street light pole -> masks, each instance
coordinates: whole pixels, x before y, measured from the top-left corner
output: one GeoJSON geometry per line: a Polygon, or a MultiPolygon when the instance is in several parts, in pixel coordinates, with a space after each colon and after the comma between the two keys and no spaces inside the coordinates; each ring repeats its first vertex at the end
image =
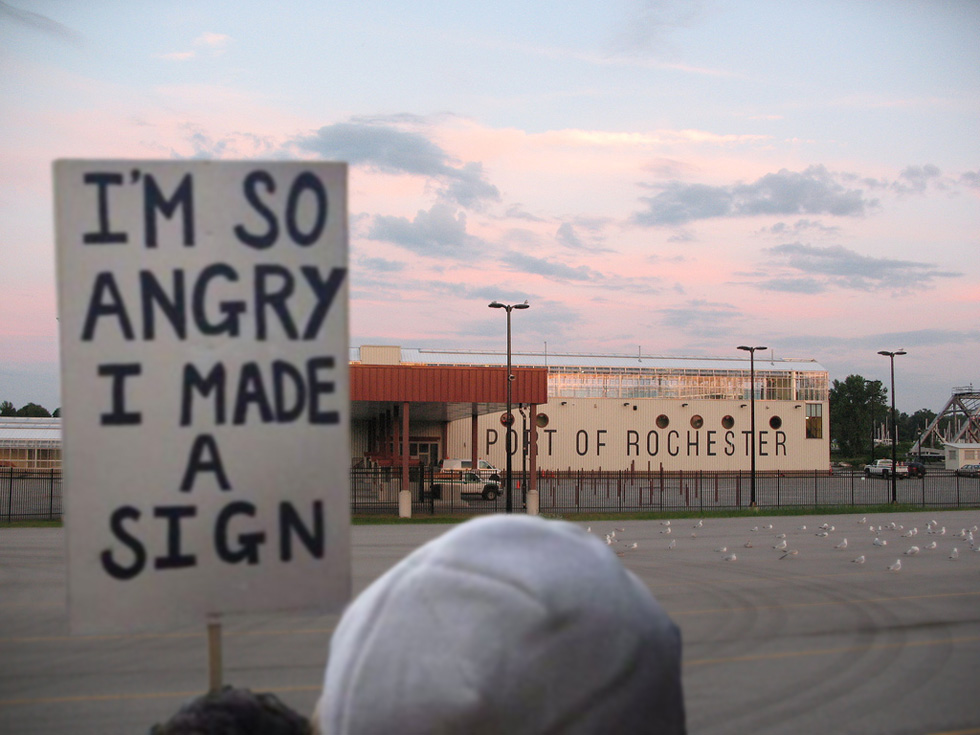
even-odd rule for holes
{"type": "Polygon", "coordinates": [[[506,310],[506,333],[507,355],[506,388],[506,421],[505,426],[506,476],[505,483],[506,513],[512,513],[513,509],[512,488],[512,427],[514,423],[512,413],[512,383],[514,379],[512,372],[511,329],[511,310],[516,309],[528,309],[529,305],[526,300],[520,304],[509,305],[494,301],[489,304],[489,308],[502,308],[506,310]]]}
{"type": "MultiPolygon", "coordinates": [[[[870,464],[874,466],[875,458],[875,417],[874,413],[875,401],[874,403],[875,396],[873,393],[869,399],[870,403],[870,423],[871,425],[870,464]]],[[[866,389],[873,389],[874,385],[877,381],[864,380],[866,389]]]]}
{"type": "Polygon", "coordinates": [[[756,438],[755,415],[755,390],[754,367],[754,355],[755,351],[769,349],[765,346],[747,346],[743,345],[736,348],[739,350],[750,352],[750,422],[751,444],[750,475],[750,507],[756,507],[756,438]]]}
{"type": "Polygon", "coordinates": [[[878,354],[889,357],[890,361],[891,389],[891,408],[892,430],[892,449],[891,488],[892,504],[897,504],[896,469],[897,471],[897,431],[895,397],[895,384],[894,361],[895,356],[908,354],[904,350],[892,351],[884,351],[878,351],[878,354]]]}

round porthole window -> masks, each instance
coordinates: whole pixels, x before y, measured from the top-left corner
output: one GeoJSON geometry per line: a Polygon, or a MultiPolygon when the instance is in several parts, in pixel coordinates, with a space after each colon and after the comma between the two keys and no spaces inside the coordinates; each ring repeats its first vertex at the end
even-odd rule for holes
{"type": "Polygon", "coordinates": [[[704,421],[703,417],[699,415],[693,415],[690,420],[690,425],[695,429],[699,429],[703,427],[704,421]]]}
{"type": "Polygon", "coordinates": [[[772,429],[777,429],[781,428],[782,422],[781,418],[778,416],[772,416],[769,421],[769,424],[772,429]]]}
{"type": "Polygon", "coordinates": [[[722,418],[721,423],[724,429],[732,429],[735,423],[733,416],[727,415],[722,418]]]}
{"type": "Polygon", "coordinates": [[[662,414],[656,418],[656,424],[658,428],[663,429],[668,427],[670,422],[668,417],[666,415],[662,414]]]}

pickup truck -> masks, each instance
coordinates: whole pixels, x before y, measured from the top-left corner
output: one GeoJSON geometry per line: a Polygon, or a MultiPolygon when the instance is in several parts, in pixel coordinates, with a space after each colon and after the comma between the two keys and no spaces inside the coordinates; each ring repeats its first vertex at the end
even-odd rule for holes
{"type": "Polygon", "coordinates": [[[890,477],[893,472],[897,478],[903,478],[908,477],[909,472],[908,467],[904,462],[898,462],[895,466],[894,471],[891,459],[878,459],[874,464],[866,465],[864,471],[866,477],[879,476],[885,478],[890,477]]]}
{"type": "Polygon", "coordinates": [[[484,500],[493,501],[498,497],[500,490],[498,483],[485,481],[470,469],[464,472],[454,472],[450,471],[437,473],[433,479],[432,489],[435,499],[444,500],[456,499],[461,501],[465,495],[480,495],[484,500]]]}

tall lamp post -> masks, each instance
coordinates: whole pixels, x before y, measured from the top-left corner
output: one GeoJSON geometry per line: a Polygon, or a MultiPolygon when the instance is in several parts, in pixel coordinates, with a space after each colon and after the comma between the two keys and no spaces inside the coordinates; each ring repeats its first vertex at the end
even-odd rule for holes
{"type": "Polygon", "coordinates": [[[895,397],[895,384],[894,357],[907,354],[905,350],[891,351],[887,351],[881,350],[877,354],[889,357],[890,361],[891,393],[892,446],[891,488],[892,504],[897,504],[896,472],[897,468],[897,431],[895,397]]]}
{"type": "Polygon", "coordinates": [[[755,414],[755,390],[754,367],[754,355],[755,351],[769,349],[765,346],[747,346],[743,345],[736,348],[739,350],[750,352],[750,422],[751,444],[750,473],[750,507],[756,507],[756,439],[755,414]]]}
{"type": "Polygon", "coordinates": [[[511,311],[515,309],[526,309],[530,307],[526,299],[523,303],[510,305],[495,301],[488,304],[489,308],[506,309],[506,327],[507,349],[506,416],[507,420],[505,424],[506,438],[506,478],[505,483],[506,513],[512,513],[513,508],[512,491],[512,426],[514,422],[512,412],[512,383],[514,379],[511,362],[511,311]]]}
{"type": "MultiPolygon", "coordinates": [[[[874,409],[875,405],[874,400],[874,395],[872,395],[870,399],[870,411],[871,425],[870,464],[873,465],[875,461],[875,422],[874,409]]],[[[873,389],[874,385],[877,381],[866,380],[864,381],[866,389],[873,389]]]]}

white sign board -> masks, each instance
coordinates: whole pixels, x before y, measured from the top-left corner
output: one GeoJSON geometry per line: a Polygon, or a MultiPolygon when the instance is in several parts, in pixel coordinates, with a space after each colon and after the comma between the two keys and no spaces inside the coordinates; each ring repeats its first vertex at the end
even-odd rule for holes
{"type": "Polygon", "coordinates": [[[54,163],[70,616],[72,632],[155,629],[202,621],[210,614],[306,609],[339,610],[350,595],[347,168],[343,163],[65,160],[54,163]]]}

